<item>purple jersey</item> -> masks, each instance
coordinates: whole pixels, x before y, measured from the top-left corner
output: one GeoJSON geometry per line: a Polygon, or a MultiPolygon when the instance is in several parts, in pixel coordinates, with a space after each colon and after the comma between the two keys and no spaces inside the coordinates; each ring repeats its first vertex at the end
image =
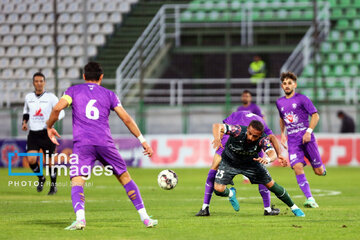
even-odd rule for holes
{"type": "MultiPolygon", "coordinates": [[[[276,103],[280,116],[280,118],[284,120],[287,131],[288,136],[288,143],[302,143],[302,139],[305,132],[309,126],[309,116],[317,112],[317,110],[311,101],[307,96],[297,93],[295,93],[293,97],[289,98],[283,97],[279,98],[276,103]]],[[[316,140],[315,139],[313,133],[312,135],[312,141],[316,140]]]]}
{"type": "Polygon", "coordinates": [[[250,103],[250,105],[246,107],[242,106],[239,106],[237,109],[237,111],[248,111],[257,115],[261,117],[263,117],[263,113],[262,115],[261,110],[255,103],[250,103]]]}
{"type": "Polygon", "coordinates": [[[264,126],[264,132],[266,135],[270,135],[273,134],[273,133],[266,124],[264,120],[260,117],[249,111],[240,111],[236,112],[233,112],[230,116],[223,120],[223,124],[224,123],[232,125],[239,125],[248,126],[252,120],[257,120],[261,122],[264,126]]]}
{"type": "Polygon", "coordinates": [[[65,92],[63,98],[67,100],[69,104],[72,104],[73,134],[73,138],[74,144],[79,145],[112,146],[114,143],[110,132],[109,119],[110,110],[114,110],[115,106],[121,106],[120,100],[118,98],[113,92],[97,84],[91,83],[85,83],[70,87],[65,92]]]}
{"type": "MultiPolygon", "coordinates": [[[[257,120],[261,122],[264,126],[264,132],[267,136],[273,134],[272,130],[268,127],[263,119],[257,115],[252,113],[248,111],[240,111],[238,112],[233,112],[230,116],[223,120],[223,124],[224,123],[232,125],[239,125],[248,126],[252,120],[257,120]]],[[[224,135],[222,139],[222,144],[224,147],[226,143],[229,138],[229,136],[228,135],[224,135]]],[[[221,155],[224,149],[220,147],[216,152],[219,155],[221,155]]]]}

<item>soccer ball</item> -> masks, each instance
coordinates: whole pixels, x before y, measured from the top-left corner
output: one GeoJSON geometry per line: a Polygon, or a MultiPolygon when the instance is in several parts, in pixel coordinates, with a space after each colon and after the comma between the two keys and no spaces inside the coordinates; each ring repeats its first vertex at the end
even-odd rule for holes
{"type": "Polygon", "coordinates": [[[165,190],[169,190],[174,189],[178,182],[178,179],[177,174],[173,171],[168,169],[160,172],[158,176],[158,183],[161,188],[165,190]]]}

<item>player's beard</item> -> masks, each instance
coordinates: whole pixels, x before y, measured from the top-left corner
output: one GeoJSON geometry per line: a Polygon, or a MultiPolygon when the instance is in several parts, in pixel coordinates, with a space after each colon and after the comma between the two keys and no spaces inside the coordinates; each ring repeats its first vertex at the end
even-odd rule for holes
{"type": "Polygon", "coordinates": [[[245,100],[242,100],[242,104],[245,105],[247,105],[249,102],[245,100]]]}
{"type": "Polygon", "coordinates": [[[285,95],[290,96],[293,92],[294,90],[289,91],[291,92],[286,92],[285,90],[285,95]]]}

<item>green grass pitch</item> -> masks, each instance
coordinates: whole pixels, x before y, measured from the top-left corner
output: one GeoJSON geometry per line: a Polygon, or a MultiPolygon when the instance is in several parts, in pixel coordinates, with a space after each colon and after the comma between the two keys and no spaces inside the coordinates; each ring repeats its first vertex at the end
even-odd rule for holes
{"type": "Polygon", "coordinates": [[[213,196],[210,211],[211,217],[195,217],[202,204],[205,180],[207,176],[208,169],[174,169],[179,177],[179,183],[175,189],[168,191],[160,189],[157,184],[157,175],[161,169],[128,169],[131,175],[139,187],[149,215],[159,220],[159,224],[156,228],[146,229],[143,225],[135,209],[127,197],[123,188],[114,177],[93,177],[85,189],[87,228],[83,231],[66,231],[62,229],[70,224],[76,218],[71,205],[69,178],[64,176],[59,177],[58,193],[54,196],[47,196],[48,188],[47,184],[42,193],[37,193],[35,186],[27,187],[9,185],[9,181],[34,181],[36,177],[9,177],[6,169],[0,169],[0,239],[278,239],[360,239],[360,168],[343,167],[333,168],[328,167],[328,175],[324,177],[315,176],[310,167],[306,167],[306,174],[315,198],[321,207],[317,209],[306,209],[301,206],[305,199],[297,184],[293,172],[288,168],[269,168],[270,172],[275,181],[286,188],[297,205],[301,207],[306,214],[305,218],[295,218],[290,210],[272,194],[272,203],[281,209],[280,216],[263,216],[263,204],[257,189],[257,185],[243,184],[241,175],[235,178],[235,185],[241,208],[239,212],[235,212],[226,198],[213,196]]]}

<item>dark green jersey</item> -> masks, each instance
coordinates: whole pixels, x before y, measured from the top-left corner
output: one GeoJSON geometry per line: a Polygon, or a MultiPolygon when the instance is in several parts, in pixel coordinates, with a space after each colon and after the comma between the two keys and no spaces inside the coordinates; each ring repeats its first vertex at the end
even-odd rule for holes
{"type": "Polygon", "coordinates": [[[262,150],[265,152],[273,148],[271,144],[268,136],[264,133],[262,135],[258,140],[250,143],[247,140],[247,127],[245,126],[224,124],[226,129],[224,133],[230,135],[230,137],[226,144],[222,157],[232,165],[237,165],[252,164],[258,163],[252,159],[254,158],[258,158],[258,153],[262,150]]]}

